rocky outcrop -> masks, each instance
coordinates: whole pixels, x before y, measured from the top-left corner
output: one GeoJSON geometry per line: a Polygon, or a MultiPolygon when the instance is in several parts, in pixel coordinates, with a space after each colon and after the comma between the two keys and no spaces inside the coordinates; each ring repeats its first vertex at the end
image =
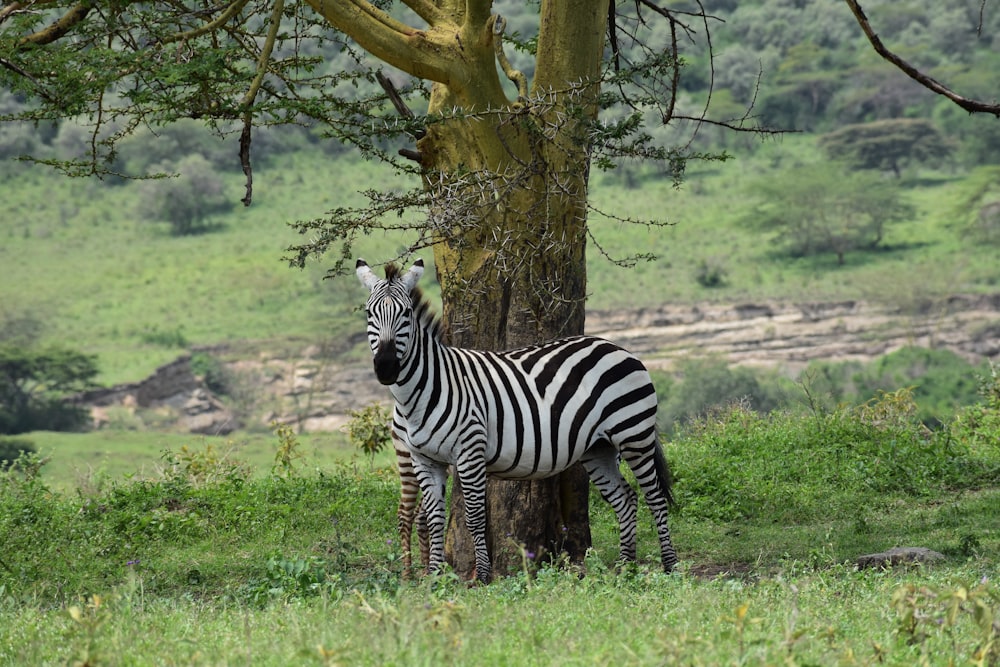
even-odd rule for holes
{"type": "Polygon", "coordinates": [[[908,345],[949,349],[975,362],[1000,358],[1000,294],[963,296],[896,307],[874,304],[859,300],[793,304],[770,302],[743,304],[702,304],[691,306],[665,306],[655,309],[588,313],[588,333],[608,338],[637,353],[650,367],[667,368],[682,356],[719,354],[735,364],[798,369],[813,360],[842,361],[866,361],[908,345]]]}
{"type": "Polygon", "coordinates": [[[108,425],[111,419],[110,408],[117,408],[133,414],[137,409],[153,410],[168,413],[179,430],[195,433],[216,435],[229,433],[239,427],[231,410],[205,386],[202,380],[192,373],[189,355],[183,355],[175,360],[156,369],[154,373],[140,382],[120,384],[109,388],[95,389],[78,395],[73,399],[77,404],[87,406],[90,410],[93,428],[98,429],[108,425]]]}
{"type": "MultiPolygon", "coordinates": [[[[962,297],[891,307],[854,300],[808,303],[757,302],[738,304],[704,304],[640,309],[588,312],[588,333],[605,337],[633,351],[651,368],[667,369],[684,356],[718,354],[733,364],[785,368],[794,373],[813,360],[840,361],[867,361],[908,345],[949,349],[977,363],[985,359],[1000,360],[1000,294],[962,297]]],[[[241,354],[233,349],[214,350],[231,359],[225,364],[241,394],[235,401],[245,404],[259,427],[275,422],[291,424],[304,431],[335,431],[347,423],[349,411],[377,402],[390,403],[389,391],[376,381],[367,356],[352,356],[351,351],[365,339],[361,336],[333,347],[309,346],[294,354],[260,351],[241,354]]],[[[160,368],[147,380],[82,395],[99,422],[101,411],[113,406],[166,409],[177,415],[178,427],[201,433],[227,433],[236,427],[232,413],[191,373],[189,357],[184,356],[160,368]]]]}

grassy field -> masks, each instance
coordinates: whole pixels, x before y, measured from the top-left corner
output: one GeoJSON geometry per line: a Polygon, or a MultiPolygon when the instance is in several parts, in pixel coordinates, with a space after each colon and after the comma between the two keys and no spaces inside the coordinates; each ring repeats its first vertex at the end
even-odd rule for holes
{"type": "MultiPolygon", "coordinates": [[[[152,431],[103,430],[81,433],[34,432],[27,437],[34,443],[39,456],[49,460],[44,469],[44,479],[51,488],[63,492],[72,492],[77,489],[100,489],[133,477],[146,478],[156,475],[166,467],[165,452],[177,452],[184,448],[197,451],[209,449],[220,459],[245,462],[259,476],[266,475],[274,463],[276,451],[276,435],[258,432],[238,432],[223,436],[212,436],[152,431]]],[[[362,467],[394,465],[394,460],[388,451],[380,452],[371,462],[350,445],[344,432],[299,434],[298,464],[308,469],[328,468],[336,464],[350,464],[362,467]]]]}
{"type": "Polygon", "coordinates": [[[682,563],[670,576],[659,571],[655,533],[647,511],[640,515],[639,564],[616,569],[617,531],[611,509],[591,493],[593,550],[580,568],[524,561],[524,571],[472,588],[452,575],[403,578],[394,512],[399,490],[392,467],[296,459],[289,468],[270,464],[279,442],[264,443],[263,470],[241,459],[213,456],[214,441],[175,448],[159,468],[121,480],[75,487],[59,470],[0,475],[0,661],[0,665],[663,665],[924,665],[997,664],[1000,656],[1000,557],[1000,451],[995,439],[973,446],[960,445],[970,431],[955,426],[946,455],[938,438],[927,440],[914,425],[871,426],[856,412],[785,421],[736,412],[666,446],[681,492],[671,525],[682,563]],[[856,570],[854,558],[896,545],[929,547],[944,554],[944,561],[885,570],[856,570]],[[907,466],[878,465],[870,452],[889,445],[907,466]],[[745,464],[736,468],[724,462],[738,452],[745,464]],[[853,453],[842,448],[844,434],[853,434],[853,453]],[[834,469],[840,484],[829,486],[834,469]]]}
{"type": "MultiPolygon", "coordinates": [[[[403,578],[395,515],[399,484],[386,452],[369,463],[337,433],[297,437],[290,466],[280,465],[281,441],[273,434],[241,433],[219,438],[138,431],[28,435],[48,462],[35,472],[0,475],[0,665],[441,665],[1000,664],[1000,499],[1000,421],[966,419],[958,429],[928,436],[911,416],[884,424],[839,412],[786,419],[733,412],[727,418],[686,430],[665,446],[676,473],[679,504],[671,523],[683,565],[671,576],[657,571],[656,542],[647,512],[641,513],[639,565],[616,569],[617,531],[610,508],[592,495],[593,552],[580,571],[525,561],[525,571],[473,589],[452,576],[403,578]],[[856,571],[854,557],[898,545],[926,546],[945,554],[944,562],[885,571],[856,571]]],[[[255,204],[227,215],[219,232],[178,239],[137,217],[132,188],[54,179],[34,168],[3,177],[9,215],[0,222],[0,316],[37,319],[41,342],[57,342],[99,355],[102,383],[136,381],[191,346],[229,344],[234,349],[293,348],[358,334],[361,289],[353,279],[324,282],[325,260],[297,272],[280,261],[285,247],[298,240],[284,223],[357,200],[357,191],[389,178],[369,165],[316,154],[291,155],[255,171],[255,204]]],[[[868,298],[907,304],[948,292],[994,291],[999,277],[995,247],[976,245],[959,233],[970,212],[963,204],[985,172],[908,175],[903,187],[918,213],[890,231],[884,251],[853,255],[839,268],[832,258],[784,259],[742,219],[756,178],[787,178],[794,162],[814,156],[809,139],[792,137],[725,164],[693,165],[681,191],[653,175],[627,190],[616,176],[594,174],[594,206],[622,216],[665,217],[676,225],[656,230],[592,218],[595,236],[613,255],[652,250],[660,259],[623,270],[590,253],[590,308],[641,307],[669,301],[868,298]],[[694,278],[701,261],[717,262],[726,269],[725,285],[708,290],[694,278]],[[621,304],[621,284],[635,300],[621,304]]],[[[395,254],[405,238],[368,238],[356,251],[372,261],[395,254]]],[[[242,195],[240,179],[232,176],[233,199],[242,195]]]]}

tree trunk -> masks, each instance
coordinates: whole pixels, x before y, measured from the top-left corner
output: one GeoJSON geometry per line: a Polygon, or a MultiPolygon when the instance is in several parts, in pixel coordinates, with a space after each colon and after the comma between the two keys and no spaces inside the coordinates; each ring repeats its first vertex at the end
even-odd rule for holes
{"type": "MultiPolygon", "coordinates": [[[[439,207],[430,213],[441,240],[435,245],[435,262],[441,284],[445,341],[455,346],[498,351],[584,332],[587,163],[582,141],[567,127],[559,128],[565,135],[557,144],[539,133],[546,114],[527,115],[512,107],[500,123],[475,125],[464,121],[434,125],[417,145],[430,175],[428,187],[438,192],[439,207]],[[476,146],[463,154],[459,165],[447,164],[455,146],[476,146]]],[[[511,573],[522,567],[522,555],[531,553],[536,559],[566,553],[572,561],[581,562],[591,543],[588,515],[588,478],[580,465],[555,478],[528,482],[489,479],[487,487],[488,541],[495,573],[511,573]]],[[[466,529],[462,490],[453,488],[446,552],[449,561],[460,576],[470,577],[474,563],[471,539],[466,529]]],[[[431,104],[448,105],[450,94],[437,86],[431,104]]]]}
{"type": "MultiPolygon", "coordinates": [[[[462,109],[465,116],[431,124],[418,144],[428,188],[437,204],[429,217],[436,236],[435,262],[441,287],[446,340],[450,345],[497,351],[584,332],[586,286],[586,222],[589,163],[589,122],[596,119],[599,71],[607,12],[606,1],[589,4],[543,2],[535,78],[531,94],[512,103],[502,96],[502,89],[487,82],[496,81],[496,63],[483,52],[483,43],[465,43],[471,67],[482,68],[466,77],[478,87],[434,85],[428,112],[446,117],[450,109],[462,109]]],[[[554,478],[528,482],[487,480],[488,542],[495,574],[519,571],[527,553],[536,559],[565,553],[579,563],[590,546],[588,477],[580,465],[554,478]]],[[[473,570],[473,547],[467,530],[462,491],[454,485],[445,556],[460,576],[469,577],[473,570]]],[[[491,39],[484,47],[495,49],[491,39]]]]}

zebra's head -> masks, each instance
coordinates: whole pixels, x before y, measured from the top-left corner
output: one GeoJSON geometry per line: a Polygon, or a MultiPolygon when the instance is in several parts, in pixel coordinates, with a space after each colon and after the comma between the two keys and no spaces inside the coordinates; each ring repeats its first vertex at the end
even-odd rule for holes
{"type": "Polygon", "coordinates": [[[424,270],[423,261],[418,259],[409,270],[401,274],[393,264],[386,267],[386,279],[379,278],[362,259],[357,259],[356,274],[363,285],[371,292],[366,304],[367,334],[374,358],[374,370],[379,381],[385,385],[391,385],[397,380],[403,360],[408,350],[415,323],[412,292],[424,270]]]}

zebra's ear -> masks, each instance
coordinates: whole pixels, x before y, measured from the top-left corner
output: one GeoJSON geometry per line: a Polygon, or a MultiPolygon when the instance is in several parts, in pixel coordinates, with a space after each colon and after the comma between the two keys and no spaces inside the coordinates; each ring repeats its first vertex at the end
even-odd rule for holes
{"type": "Polygon", "coordinates": [[[408,292],[412,291],[424,271],[424,264],[422,259],[418,259],[402,278],[402,281],[408,292]]]}
{"type": "Polygon", "coordinates": [[[378,276],[374,273],[363,259],[359,258],[356,264],[356,274],[361,283],[362,283],[370,292],[379,280],[378,276]]]}

